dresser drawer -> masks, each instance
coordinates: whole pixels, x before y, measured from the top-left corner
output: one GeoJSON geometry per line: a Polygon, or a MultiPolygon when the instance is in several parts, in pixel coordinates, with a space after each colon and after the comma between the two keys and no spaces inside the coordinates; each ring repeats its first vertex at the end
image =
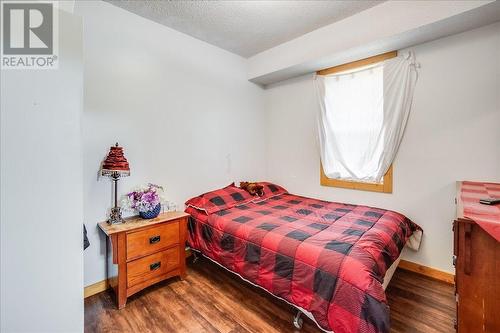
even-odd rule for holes
{"type": "Polygon", "coordinates": [[[179,247],[175,247],[132,261],[127,264],[127,285],[130,287],[164,274],[174,269],[179,267],[179,247]]]}
{"type": "Polygon", "coordinates": [[[128,261],[153,253],[159,250],[172,245],[179,244],[179,221],[175,221],[167,224],[164,224],[136,232],[128,233],[126,237],[127,245],[127,261],[128,261]]]}

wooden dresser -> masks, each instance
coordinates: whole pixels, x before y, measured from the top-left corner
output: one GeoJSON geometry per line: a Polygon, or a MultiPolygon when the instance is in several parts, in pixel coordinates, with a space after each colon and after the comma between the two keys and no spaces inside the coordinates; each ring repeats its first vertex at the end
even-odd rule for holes
{"type": "Polygon", "coordinates": [[[108,237],[107,254],[108,252],[107,273],[108,282],[115,292],[118,309],[125,307],[127,298],[137,292],[151,285],[174,276],[184,278],[186,273],[185,262],[185,245],[187,233],[187,219],[189,215],[183,212],[168,212],[160,214],[157,218],[147,220],[137,217],[127,218],[125,223],[121,224],[110,225],[105,222],[99,223],[99,227],[108,237]]]}
{"type": "MultiPolygon", "coordinates": [[[[497,235],[495,222],[500,224],[500,215],[495,217],[496,211],[495,207],[482,205],[476,202],[481,198],[489,197],[480,187],[485,183],[459,182],[457,188],[457,218],[453,223],[454,237],[454,262],[456,271],[455,280],[455,285],[457,305],[457,323],[456,328],[458,333],[472,333],[481,332],[496,333],[500,332],[500,316],[498,312],[500,308],[500,242],[496,239],[497,235]]],[[[497,196],[496,187],[488,187],[494,189],[493,195],[497,196]]],[[[492,192],[488,191],[491,197],[492,192]]]]}

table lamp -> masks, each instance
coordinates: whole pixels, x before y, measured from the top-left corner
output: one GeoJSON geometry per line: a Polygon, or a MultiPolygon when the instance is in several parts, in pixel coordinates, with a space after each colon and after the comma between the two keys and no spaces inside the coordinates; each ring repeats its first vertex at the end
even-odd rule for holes
{"type": "Polygon", "coordinates": [[[120,208],[117,203],[118,200],[117,195],[117,182],[120,177],[125,177],[130,175],[130,171],[129,164],[123,153],[123,148],[116,143],[114,147],[110,147],[110,150],[106,158],[102,164],[101,175],[109,177],[113,180],[114,188],[114,206],[111,210],[110,215],[108,220],[108,224],[123,223],[124,221],[122,218],[120,208]]]}

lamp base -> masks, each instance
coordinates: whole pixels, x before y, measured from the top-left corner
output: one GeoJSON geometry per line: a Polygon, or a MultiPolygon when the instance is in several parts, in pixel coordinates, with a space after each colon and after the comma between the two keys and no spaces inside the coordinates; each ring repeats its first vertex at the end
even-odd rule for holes
{"type": "Polygon", "coordinates": [[[113,224],[124,223],[124,220],[121,215],[121,211],[120,207],[112,207],[111,210],[109,218],[107,222],[109,223],[107,224],[113,224]]]}

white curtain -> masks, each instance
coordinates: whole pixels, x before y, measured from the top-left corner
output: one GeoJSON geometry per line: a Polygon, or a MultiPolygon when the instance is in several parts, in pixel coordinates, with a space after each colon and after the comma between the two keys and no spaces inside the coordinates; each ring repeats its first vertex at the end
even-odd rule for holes
{"type": "Polygon", "coordinates": [[[412,52],[355,71],[315,77],[315,83],[320,109],[318,124],[321,161],[326,176],[330,178],[379,183],[393,162],[402,138],[411,107],[414,89],[417,79],[416,63],[412,52]]]}

